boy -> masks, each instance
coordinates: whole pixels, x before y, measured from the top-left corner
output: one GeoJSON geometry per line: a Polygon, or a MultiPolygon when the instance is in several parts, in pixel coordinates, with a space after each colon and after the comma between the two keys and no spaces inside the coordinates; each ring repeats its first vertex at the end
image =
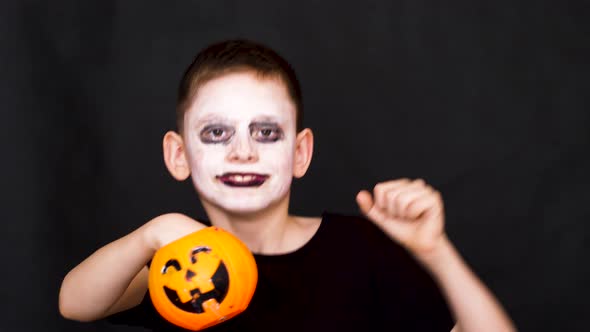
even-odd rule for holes
{"type": "MultiPolygon", "coordinates": [[[[515,327],[494,297],[466,265],[445,235],[443,202],[439,193],[421,180],[399,179],[376,184],[372,192],[362,190],[357,196],[357,204],[366,218],[324,212],[321,217],[302,217],[288,214],[291,179],[304,176],[313,157],[313,132],[302,126],[301,91],[294,72],[287,62],[273,50],[254,42],[243,40],[231,40],[212,45],[201,51],[185,73],[179,88],[177,112],[178,131],[167,132],[163,140],[164,159],[171,176],[180,181],[191,179],[209,219],[206,223],[221,227],[238,236],[255,255],[259,271],[259,279],[255,295],[245,312],[209,329],[213,331],[267,331],[336,330],[465,331],[514,331],[515,327]]],[[[154,310],[147,291],[148,262],[157,249],[174,240],[204,227],[202,223],[182,214],[166,214],[155,218],[131,233],[99,249],[67,274],[60,290],[60,311],[64,317],[82,322],[106,318],[115,323],[143,326],[156,331],[182,330],[164,321],[154,310]]]]}

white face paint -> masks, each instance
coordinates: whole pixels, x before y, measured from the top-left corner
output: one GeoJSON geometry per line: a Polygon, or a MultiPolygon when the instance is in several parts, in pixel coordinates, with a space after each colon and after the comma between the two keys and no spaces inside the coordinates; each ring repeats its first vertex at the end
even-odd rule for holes
{"type": "Polygon", "coordinates": [[[285,87],[279,80],[259,78],[248,71],[226,75],[208,82],[201,86],[193,103],[184,116],[184,139],[194,185],[202,199],[222,209],[233,212],[256,212],[287,198],[292,180],[296,134],[295,121],[296,111],[285,87]]]}

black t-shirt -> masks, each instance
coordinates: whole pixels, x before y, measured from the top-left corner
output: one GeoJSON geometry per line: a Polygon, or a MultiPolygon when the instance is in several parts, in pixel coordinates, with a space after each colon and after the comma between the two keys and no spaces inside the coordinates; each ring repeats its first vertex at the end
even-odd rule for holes
{"type": "MultiPolygon", "coordinates": [[[[247,309],[233,318],[202,331],[211,332],[236,331],[295,331],[299,332],[326,331],[450,331],[454,325],[448,306],[430,275],[401,247],[389,238],[371,222],[361,217],[324,213],[319,229],[309,242],[295,252],[279,255],[255,255],[258,271],[258,283],[253,297],[247,309]]],[[[143,302],[132,309],[111,316],[106,319],[111,323],[145,327],[154,331],[186,331],[167,322],[154,309],[148,291],[143,302]]]]}

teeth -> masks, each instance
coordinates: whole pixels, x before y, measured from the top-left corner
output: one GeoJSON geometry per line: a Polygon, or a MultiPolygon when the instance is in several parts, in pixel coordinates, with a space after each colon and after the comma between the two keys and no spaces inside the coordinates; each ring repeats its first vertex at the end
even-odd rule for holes
{"type": "Polygon", "coordinates": [[[254,176],[250,175],[244,175],[246,176],[238,175],[233,175],[231,178],[232,181],[237,182],[248,182],[253,180],[254,178],[254,176]]]}

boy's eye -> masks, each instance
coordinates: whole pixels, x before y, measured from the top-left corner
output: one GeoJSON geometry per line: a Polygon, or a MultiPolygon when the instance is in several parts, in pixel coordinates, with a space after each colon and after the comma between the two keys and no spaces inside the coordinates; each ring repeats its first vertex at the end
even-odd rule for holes
{"type": "Polygon", "coordinates": [[[279,140],[283,138],[283,133],[281,129],[277,126],[266,126],[262,127],[251,127],[251,134],[254,139],[260,142],[274,142],[279,140]]]}
{"type": "Polygon", "coordinates": [[[221,143],[226,142],[234,135],[234,130],[230,127],[225,126],[221,125],[212,125],[210,126],[206,126],[200,133],[200,138],[202,142],[207,143],[221,143]]]}

